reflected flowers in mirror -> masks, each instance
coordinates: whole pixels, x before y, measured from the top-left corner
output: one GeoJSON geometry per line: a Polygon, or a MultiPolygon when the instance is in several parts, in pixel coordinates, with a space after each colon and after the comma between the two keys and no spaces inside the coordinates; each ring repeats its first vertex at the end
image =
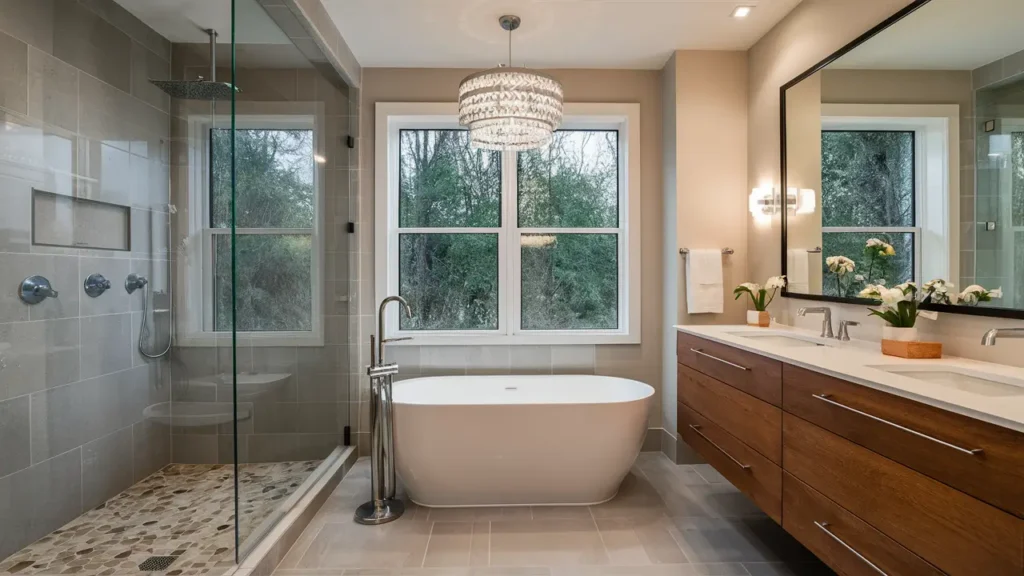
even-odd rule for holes
{"type": "Polygon", "coordinates": [[[995,299],[1002,298],[1002,292],[1001,288],[997,288],[989,290],[979,285],[971,285],[964,289],[959,296],[960,301],[963,305],[970,306],[975,306],[981,302],[989,302],[995,299]]]}
{"type": "Polygon", "coordinates": [[[849,282],[844,286],[843,278],[848,275],[854,272],[856,265],[853,260],[844,256],[831,256],[826,258],[826,265],[828,269],[836,278],[837,292],[838,296],[843,297],[849,289],[849,282]]]}

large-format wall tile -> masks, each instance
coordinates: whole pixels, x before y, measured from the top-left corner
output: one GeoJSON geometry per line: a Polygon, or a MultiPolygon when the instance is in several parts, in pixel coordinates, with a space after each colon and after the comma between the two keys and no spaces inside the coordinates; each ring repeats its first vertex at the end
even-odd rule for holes
{"type": "Polygon", "coordinates": [[[296,447],[294,453],[284,458],[283,461],[298,460],[318,460],[323,459],[330,455],[335,448],[342,445],[343,439],[342,434],[298,434],[296,437],[296,447]]]}
{"type": "Polygon", "coordinates": [[[151,421],[144,420],[133,425],[133,481],[137,482],[156,472],[171,462],[171,439],[168,427],[151,421]]]}
{"type": "Polygon", "coordinates": [[[40,462],[110,433],[119,428],[118,421],[117,374],[86,380],[40,392],[32,395],[31,413],[32,447],[33,462],[40,462]]]}
{"type": "Polygon", "coordinates": [[[2,519],[2,529],[0,529],[0,558],[6,558],[34,540],[31,533],[31,526],[33,511],[31,473],[31,469],[27,469],[20,472],[6,476],[0,476],[0,519],[2,519]]]}
{"type": "Polygon", "coordinates": [[[0,478],[26,468],[31,464],[30,445],[29,402],[29,396],[22,397],[0,402],[0,458],[0,478]]]}
{"type": "Polygon", "coordinates": [[[130,305],[129,296],[123,287],[125,278],[129,271],[129,261],[124,259],[106,258],[81,258],[79,264],[79,286],[83,286],[87,278],[93,274],[102,274],[110,283],[112,287],[98,297],[91,297],[83,293],[81,304],[81,316],[90,316],[116,314],[128,312],[130,305]]]}
{"type": "Polygon", "coordinates": [[[131,171],[131,155],[126,151],[98,140],[83,139],[79,140],[79,174],[88,177],[80,180],[78,190],[79,196],[122,206],[131,206],[134,182],[131,171]]]}
{"type": "Polygon", "coordinates": [[[299,447],[298,434],[255,434],[248,436],[248,461],[253,463],[286,461],[294,457],[299,447]]]}
{"type": "MultiPolygon", "coordinates": [[[[0,213],[0,252],[30,252],[31,243],[32,197],[31,184],[19,178],[0,173],[0,205],[4,208],[0,213]]],[[[1,168],[0,172],[7,172],[1,168]]]]}
{"type": "Polygon", "coordinates": [[[131,313],[102,316],[83,317],[81,321],[81,329],[84,336],[82,343],[81,374],[82,378],[90,378],[127,369],[132,366],[131,329],[131,313]]]}
{"type": "Polygon", "coordinates": [[[131,124],[127,112],[133,109],[131,96],[106,83],[87,75],[80,75],[79,84],[80,109],[89,112],[81,116],[78,129],[82,135],[101,141],[126,151],[130,151],[130,143],[133,137],[131,124]]]}
{"type": "Polygon", "coordinates": [[[57,529],[82,513],[82,473],[80,449],[75,449],[40,463],[29,469],[32,487],[33,516],[30,529],[33,541],[57,529]]]}
{"type": "Polygon", "coordinates": [[[132,255],[135,257],[155,259],[166,258],[168,253],[169,214],[161,212],[133,209],[131,217],[131,241],[132,255]]]}
{"type": "Polygon", "coordinates": [[[131,92],[131,40],[127,35],[95,13],[76,2],[60,2],[60,8],[54,12],[54,36],[53,55],[73,65],[83,71],[125,92],[131,92]]]}
{"type": "Polygon", "coordinates": [[[218,464],[218,437],[214,435],[172,435],[171,440],[171,462],[176,463],[199,464],[218,464]]]}
{"type": "Polygon", "coordinates": [[[158,87],[152,84],[149,80],[166,80],[170,78],[170,63],[138,42],[133,42],[132,49],[132,95],[153,106],[165,112],[170,110],[170,97],[158,87]]]}
{"type": "Polygon", "coordinates": [[[36,48],[30,48],[28,58],[29,73],[28,94],[28,113],[31,117],[51,125],[73,132],[78,131],[78,71],[75,67],[63,62],[36,48]]]}
{"type": "Polygon", "coordinates": [[[0,30],[44,51],[52,53],[53,45],[53,38],[54,0],[0,0],[0,30]]]}
{"type": "Polygon", "coordinates": [[[163,212],[167,212],[170,201],[170,178],[169,167],[159,158],[154,158],[132,155],[131,160],[132,204],[134,208],[163,212]]]}
{"type": "Polygon", "coordinates": [[[133,482],[133,450],[132,427],[130,426],[82,446],[82,502],[83,510],[89,510],[103,504],[105,501],[131,486],[133,482]]]}
{"type": "Polygon", "coordinates": [[[30,254],[8,254],[0,253],[0,322],[35,320],[73,317],[79,315],[79,291],[77,267],[77,259],[68,257],[30,254]],[[23,279],[34,275],[41,275],[49,279],[54,290],[58,292],[58,298],[48,298],[39,304],[29,305],[20,300],[20,285],[23,279]]]}
{"type": "Polygon", "coordinates": [[[0,371],[0,399],[14,397],[77,381],[79,376],[80,335],[78,318],[0,324],[0,347],[6,368],[0,371]]]}
{"type": "Polygon", "coordinates": [[[28,113],[28,45],[10,35],[0,33],[0,107],[24,114],[28,113]]]}
{"type": "Polygon", "coordinates": [[[142,44],[165,60],[169,60],[171,46],[170,42],[140,20],[134,15],[113,0],[78,0],[84,5],[129,36],[142,44]]]}
{"type": "Polygon", "coordinates": [[[297,419],[296,431],[302,433],[332,433],[336,434],[341,432],[339,425],[338,412],[342,409],[342,405],[335,403],[321,403],[296,403],[297,419]]]}

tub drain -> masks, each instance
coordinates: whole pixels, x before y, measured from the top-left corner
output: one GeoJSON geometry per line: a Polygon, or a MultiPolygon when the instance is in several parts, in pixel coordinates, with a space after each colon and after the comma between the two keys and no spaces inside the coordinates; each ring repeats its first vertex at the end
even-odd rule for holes
{"type": "Polygon", "coordinates": [[[177,558],[174,556],[153,556],[143,561],[139,566],[139,570],[147,572],[160,571],[166,570],[177,558]]]}

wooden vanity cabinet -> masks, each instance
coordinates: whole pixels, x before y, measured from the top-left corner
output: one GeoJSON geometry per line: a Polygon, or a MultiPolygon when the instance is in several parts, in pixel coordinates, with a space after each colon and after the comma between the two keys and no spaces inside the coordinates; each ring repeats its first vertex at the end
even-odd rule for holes
{"type": "Polygon", "coordinates": [[[1021,576],[1024,569],[1024,434],[894,395],[687,334],[678,335],[678,430],[680,437],[775,520],[840,574],[1021,576]]]}

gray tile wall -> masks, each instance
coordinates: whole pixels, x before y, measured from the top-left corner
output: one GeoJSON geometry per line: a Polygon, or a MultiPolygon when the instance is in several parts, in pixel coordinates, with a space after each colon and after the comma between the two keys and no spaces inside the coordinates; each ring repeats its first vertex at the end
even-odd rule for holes
{"type": "MultiPolygon", "coordinates": [[[[986,121],[1019,116],[1024,96],[1024,50],[975,69],[972,73],[975,92],[977,147],[975,159],[977,167],[976,195],[970,232],[971,240],[976,242],[976,249],[970,262],[970,275],[964,285],[976,283],[990,288],[1002,286],[1007,297],[1012,297],[1019,282],[1009,274],[1010,270],[1003,263],[1005,252],[1015,250],[1015,246],[1007,240],[1004,226],[1010,225],[1000,213],[1000,202],[1008,192],[1000,187],[1000,172],[1005,169],[1005,159],[989,158],[989,134],[984,131],[986,121]],[[985,224],[990,221],[997,222],[996,230],[988,231],[985,224]]],[[[990,134],[1008,134],[997,121],[996,130],[990,134]]],[[[1019,309],[1023,303],[1013,300],[1012,306],[1019,309]]]]}
{"type": "MultiPolygon", "coordinates": [[[[358,407],[349,403],[349,323],[358,317],[350,312],[357,260],[349,258],[350,243],[346,225],[351,219],[349,152],[343,143],[350,132],[349,90],[342,82],[311,66],[307,68],[238,68],[234,82],[239,88],[236,114],[319,114],[325,121],[325,149],[317,152],[328,159],[324,169],[325,270],[323,275],[325,342],[323,346],[258,346],[243,338],[238,345],[237,366],[233,366],[229,339],[218,347],[176,347],[172,352],[174,368],[172,397],[174,402],[232,402],[231,385],[204,387],[202,383],[222,376],[229,383],[231,372],[288,374],[285,384],[273,394],[240,399],[251,411],[251,417],[239,422],[237,443],[239,462],[267,462],[321,459],[343,442],[343,430],[358,407]]],[[[172,231],[177,244],[188,236],[188,158],[187,117],[192,113],[209,113],[209,103],[172,103],[174,121],[171,187],[177,212],[172,231]]],[[[172,434],[172,460],[177,463],[232,463],[235,459],[233,430],[230,425],[173,429],[172,434]]],[[[175,77],[193,79],[208,72],[206,45],[176,44],[172,46],[175,77]]],[[[184,268],[175,268],[176,282],[182,285],[184,268]]],[[[217,76],[230,79],[230,70],[224,69],[217,76]]],[[[179,291],[179,310],[186,294],[179,291]]],[[[216,112],[229,115],[230,107],[216,112]]]]}
{"type": "Polygon", "coordinates": [[[145,79],[169,77],[170,46],[166,41],[111,0],[0,0],[0,440],[0,559],[47,534],[169,462],[170,430],[143,419],[146,406],[169,400],[168,368],[163,362],[147,363],[132,351],[141,309],[121,286],[130,270],[150,275],[156,290],[168,291],[167,270],[168,139],[170,127],[167,102],[153,92],[145,79]],[[126,252],[31,246],[31,192],[33,188],[132,207],[133,251],[126,252]],[[48,277],[60,296],[35,306],[22,304],[16,291],[21,279],[34,273],[48,277]],[[90,273],[103,273],[114,287],[98,299],[87,297],[81,284],[90,273]]]}

